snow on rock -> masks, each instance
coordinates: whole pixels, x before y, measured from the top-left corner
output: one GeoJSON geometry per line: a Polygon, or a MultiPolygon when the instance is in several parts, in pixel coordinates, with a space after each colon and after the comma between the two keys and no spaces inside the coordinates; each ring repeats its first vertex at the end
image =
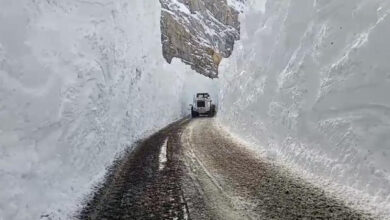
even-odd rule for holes
{"type": "Polygon", "coordinates": [[[164,57],[169,64],[174,57],[180,58],[184,63],[189,65],[199,73],[211,78],[217,78],[219,65],[222,59],[230,56],[233,50],[235,40],[239,39],[239,32],[238,11],[228,5],[227,0],[160,0],[162,6],[161,21],[161,25],[163,52],[164,57]]]}
{"type": "Polygon", "coordinates": [[[300,169],[315,176],[323,182],[329,181],[349,188],[366,197],[384,215],[390,216],[390,64],[389,60],[390,54],[390,2],[386,0],[344,0],[311,1],[273,0],[266,2],[265,8],[256,1],[249,1],[249,5],[241,19],[242,40],[238,42],[231,58],[222,62],[220,72],[221,84],[219,120],[233,131],[248,140],[263,146],[262,150],[270,157],[282,159],[296,165],[300,169]]]}
{"type": "Polygon", "coordinates": [[[95,0],[83,1],[79,0],[65,1],[60,0],[42,1],[16,0],[0,0],[0,182],[0,219],[69,219],[74,215],[83,199],[91,192],[91,187],[104,177],[105,169],[123,149],[130,146],[139,138],[179,118],[188,113],[188,95],[185,88],[190,87],[194,90],[213,85],[206,78],[194,73],[178,62],[168,65],[162,57],[160,37],[160,15],[161,7],[158,1],[134,0],[130,2],[123,0],[112,1],[95,0]]]}

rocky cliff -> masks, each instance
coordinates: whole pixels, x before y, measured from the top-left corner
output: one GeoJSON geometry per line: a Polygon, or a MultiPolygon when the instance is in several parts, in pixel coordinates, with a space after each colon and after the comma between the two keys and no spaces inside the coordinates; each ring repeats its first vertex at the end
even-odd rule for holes
{"type": "Polygon", "coordinates": [[[218,66],[222,59],[230,56],[233,50],[234,42],[240,38],[240,25],[238,19],[239,12],[235,9],[228,5],[227,0],[159,0],[162,6],[161,21],[161,36],[163,51],[163,56],[169,64],[174,57],[180,58],[184,63],[189,65],[199,73],[211,78],[218,78],[218,66]]]}

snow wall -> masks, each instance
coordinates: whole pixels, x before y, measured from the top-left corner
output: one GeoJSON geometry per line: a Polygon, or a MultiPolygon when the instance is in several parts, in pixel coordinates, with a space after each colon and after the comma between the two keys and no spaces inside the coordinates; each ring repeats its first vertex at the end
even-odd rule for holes
{"type": "Polygon", "coordinates": [[[160,5],[158,1],[132,0],[119,0],[61,1],[0,0],[0,219],[70,219],[77,211],[81,202],[91,191],[91,186],[102,180],[106,168],[123,149],[132,145],[134,141],[164,126],[188,113],[188,105],[192,100],[191,94],[195,91],[206,89],[214,84],[177,61],[170,66],[163,60],[160,39],[160,5]]]}
{"type": "MultiPolygon", "coordinates": [[[[265,7],[261,2],[253,0],[241,17],[242,39],[236,46],[232,57],[223,61],[220,72],[221,84],[219,121],[240,137],[259,146],[258,150],[262,151],[271,158],[283,160],[321,182],[325,182],[342,186],[362,195],[390,218],[390,59],[390,0],[299,0],[274,0],[266,1],[265,7]]],[[[359,200],[362,205],[367,201],[359,200]]]]}

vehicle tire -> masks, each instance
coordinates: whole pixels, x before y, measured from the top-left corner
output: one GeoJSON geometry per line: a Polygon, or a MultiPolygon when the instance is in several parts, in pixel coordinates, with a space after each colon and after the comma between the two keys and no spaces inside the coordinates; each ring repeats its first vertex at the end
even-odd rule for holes
{"type": "Polygon", "coordinates": [[[193,108],[191,108],[191,116],[192,118],[196,118],[198,116],[197,112],[193,111],[193,108]]]}
{"type": "Polygon", "coordinates": [[[215,105],[211,105],[211,107],[210,111],[208,115],[210,117],[214,117],[215,115],[216,110],[215,109],[215,105]]]}

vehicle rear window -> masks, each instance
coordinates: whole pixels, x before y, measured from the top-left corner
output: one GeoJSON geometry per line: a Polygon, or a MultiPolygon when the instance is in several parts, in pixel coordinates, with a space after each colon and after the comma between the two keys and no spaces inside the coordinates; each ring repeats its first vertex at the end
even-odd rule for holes
{"type": "Polygon", "coordinates": [[[208,93],[198,93],[197,96],[197,98],[209,98],[210,97],[208,93]]]}
{"type": "Polygon", "coordinates": [[[205,101],[197,101],[197,107],[205,107],[205,101]]]}

